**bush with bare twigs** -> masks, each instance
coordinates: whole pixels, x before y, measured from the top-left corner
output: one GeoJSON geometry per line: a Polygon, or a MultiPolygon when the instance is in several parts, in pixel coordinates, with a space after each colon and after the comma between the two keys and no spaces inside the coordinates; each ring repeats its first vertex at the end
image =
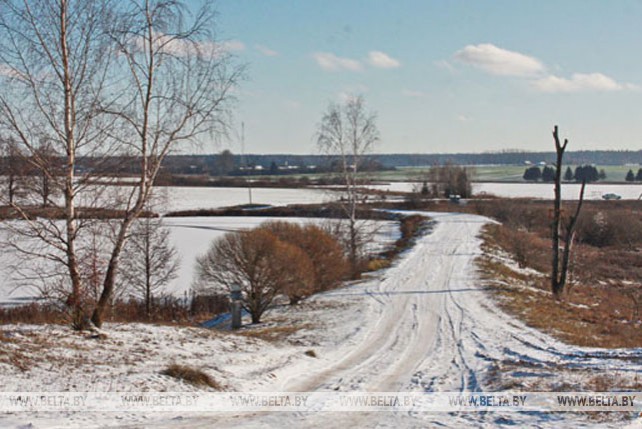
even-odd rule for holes
{"type": "Polygon", "coordinates": [[[217,290],[226,289],[231,290],[233,286],[239,286],[242,291],[242,300],[244,309],[251,315],[252,323],[260,323],[261,317],[278,294],[283,292],[286,283],[293,282],[296,275],[291,268],[299,265],[299,261],[292,259],[301,256],[302,252],[297,253],[288,248],[287,243],[281,242],[273,233],[261,228],[237,233],[229,233],[212,243],[208,251],[197,259],[197,290],[217,290]],[[284,250],[288,255],[283,255],[284,250]]]}
{"type": "Polygon", "coordinates": [[[344,255],[343,249],[336,238],[318,226],[312,225],[300,225],[289,222],[277,221],[261,225],[281,240],[294,245],[302,249],[313,263],[314,281],[311,292],[314,293],[334,288],[349,274],[350,267],[344,255]]]}
{"type": "Polygon", "coordinates": [[[229,290],[236,285],[241,287],[243,307],[251,315],[253,323],[259,323],[262,316],[277,295],[282,294],[288,296],[292,305],[311,294],[334,287],[348,274],[349,267],[341,247],[333,237],[316,226],[303,226],[281,222],[272,222],[251,230],[238,233],[229,233],[220,239],[213,242],[208,251],[197,260],[197,290],[229,290]]]}
{"type": "Polygon", "coordinates": [[[578,241],[599,248],[616,245],[620,245],[632,250],[642,243],[642,220],[640,215],[627,210],[620,209],[602,210],[594,210],[587,210],[578,220],[577,233],[577,237],[578,241]]]}

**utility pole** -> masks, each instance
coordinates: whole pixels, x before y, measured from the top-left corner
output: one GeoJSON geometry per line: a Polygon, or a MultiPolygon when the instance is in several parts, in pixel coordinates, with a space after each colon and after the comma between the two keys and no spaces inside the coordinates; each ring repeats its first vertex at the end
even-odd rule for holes
{"type": "MultiPolygon", "coordinates": [[[[248,167],[246,162],[245,155],[245,131],[244,122],[242,122],[241,127],[241,156],[242,154],[241,164],[246,166],[247,167],[248,167]]],[[[248,185],[249,201],[250,206],[252,203],[252,190],[250,181],[246,178],[247,187],[248,185]]]]}

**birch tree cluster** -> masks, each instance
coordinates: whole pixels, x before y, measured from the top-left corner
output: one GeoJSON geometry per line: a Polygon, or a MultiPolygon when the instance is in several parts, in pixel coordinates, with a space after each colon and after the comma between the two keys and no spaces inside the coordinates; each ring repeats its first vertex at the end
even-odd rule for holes
{"type": "Polygon", "coordinates": [[[225,135],[230,120],[234,91],[244,74],[244,67],[236,62],[224,42],[215,39],[214,11],[206,3],[198,11],[177,0],[8,0],[0,3],[0,137],[11,167],[3,178],[4,186],[0,204],[9,207],[16,221],[2,223],[7,247],[30,263],[16,268],[26,281],[56,293],[56,298],[66,305],[74,325],[82,329],[92,323],[99,327],[116,293],[123,266],[123,253],[152,195],[153,186],[165,157],[182,146],[200,144],[225,135]],[[138,165],[137,176],[130,186],[96,186],[110,180],[107,167],[119,158],[134,159],[138,165]],[[30,186],[19,186],[17,178],[30,176],[30,186]],[[97,259],[95,269],[86,269],[92,253],[97,259]]]}

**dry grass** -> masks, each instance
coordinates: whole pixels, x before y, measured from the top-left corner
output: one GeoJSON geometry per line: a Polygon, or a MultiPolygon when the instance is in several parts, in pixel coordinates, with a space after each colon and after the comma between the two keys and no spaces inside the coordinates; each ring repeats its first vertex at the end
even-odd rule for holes
{"type": "Polygon", "coordinates": [[[377,258],[368,261],[367,264],[366,271],[370,272],[375,271],[376,271],[390,267],[391,263],[391,261],[387,259],[377,258]]]}
{"type": "Polygon", "coordinates": [[[223,390],[222,386],[210,376],[201,370],[184,365],[172,364],[160,373],[169,376],[178,379],[195,386],[212,388],[216,390],[223,390]]]}
{"type": "Polygon", "coordinates": [[[312,324],[300,324],[296,325],[276,325],[261,327],[251,327],[238,331],[239,335],[271,342],[277,342],[284,341],[294,334],[303,329],[310,329],[314,327],[312,324]]]}
{"type": "MultiPolygon", "coordinates": [[[[547,277],[542,274],[527,274],[523,271],[515,271],[491,255],[499,249],[514,256],[510,238],[511,234],[506,232],[505,227],[487,226],[483,233],[485,255],[477,260],[477,264],[487,284],[498,304],[503,310],[520,318],[528,325],[546,332],[567,343],[580,346],[614,348],[642,346],[642,323],[639,312],[634,306],[639,305],[640,300],[636,300],[640,287],[626,287],[612,283],[599,284],[593,277],[593,282],[588,282],[576,273],[573,286],[569,289],[563,301],[556,301],[550,292],[547,277]]],[[[533,234],[528,246],[538,258],[532,260],[527,256],[523,265],[532,268],[539,268],[545,259],[540,256],[542,249],[536,250],[545,244],[540,237],[533,234]]],[[[585,263],[595,265],[581,273],[585,276],[590,272],[592,276],[608,269],[602,261],[589,257],[585,263]]],[[[580,248],[576,256],[578,260],[586,254],[580,248]]]]}
{"type": "MultiPolygon", "coordinates": [[[[150,323],[174,326],[192,326],[197,322],[211,319],[213,315],[219,314],[228,310],[228,298],[223,295],[213,295],[209,296],[197,296],[189,303],[185,303],[182,299],[169,296],[155,299],[151,315],[147,315],[144,303],[138,300],[118,300],[109,308],[105,317],[105,322],[130,323],[150,323]]],[[[0,325],[24,323],[29,324],[40,324],[69,325],[72,320],[70,312],[62,305],[42,303],[32,303],[14,307],[0,308],[0,325]]]]}

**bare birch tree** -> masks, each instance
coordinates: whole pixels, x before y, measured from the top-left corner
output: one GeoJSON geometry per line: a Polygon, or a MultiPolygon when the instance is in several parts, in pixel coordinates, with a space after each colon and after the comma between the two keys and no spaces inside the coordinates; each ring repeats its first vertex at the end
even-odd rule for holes
{"type": "Polygon", "coordinates": [[[84,183],[75,174],[79,154],[92,155],[97,148],[104,148],[107,144],[97,108],[103,95],[112,54],[107,28],[111,20],[112,1],[46,0],[35,2],[8,0],[0,3],[0,125],[4,134],[18,145],[23,156],[39,165],[48,186],[57,181],[65,196],[62,205],[64,225],[52,220],[31,218],[28,213],[29,208],[12,201],[12,205],[25,221],[13,230],[23,239],[12,240],[10,245],[24,255],[36,258],[42,258],[66,268],[69,291],[66,302],[72,308],[76,320],[82,319],[85,311],[81,302],[82,284],[77,253],[77,244],[80,226],[77,214],[77,197],[84,183]],[[38,145],[44,141],[51,143],[52,150],[63,155],[61,170],[44,159],[38,145]]]}
{"type": "Polygon", "coordinates": [[[121,20],[113,33],[114,40],[118,47],[122,75],[126,77],[128,84],[123,96],[113,103],[102,106],[101,111],[115,118],[124,132],[121,136],[122,142],[129,149],[128,153],[140,159],[140,174],[138,182],[128,197],[124,215],[115,231],[114,245],[103,284],[103,290],[92,316],[92,321],[99,326],[114,289],[120,255],[132,223],[142,212],[149,197],[164,158],[181,143],[193,142],[201,136],[225,133],[229,118],[229,102],[232,98],[232,93],[243,73],[243,67],[234,66],[223,44],[215,43],[212,34],[213,12],[205,6],[186,24],[183,3],[176,1],[146,0],[132,0],[124,8],[121,20]]]}
{"type": "MultiPolygon", "coordinates": [[[[143,211],[164,158],[180,144],[197,141],[202,136],[213,137],[225,131],[233,89],[244,71],[236,66],[222,44],[215,42],[212,32],[213,13],[206,7],[191,16],[183,3],[176,0],[45,0],[34,2],[23,0],[8,0],[0,3],[0,124],[4,135],[16,141],[25,154],[38,162],[48,183],[62,189],[63,198],[58,207],[63,221],[31,217],[29,206],[12,204],[25,221],[10,226],[16,234],[8,245],[25,255],[45,259],[54,265],[66,267],[69,292],[65,301],[72,310],[74,319],[81,327],[89,314],[96,327],[102,324],[104,314],[114,295],[121,254],[132,225],[143,211]],[[87,225],[98,220],[85,220],[81,213],[84,208],[112,219],[101,224],[110,233],[108,256],[97,302],[83,302],[88,281],[81,273],[79,256],[91,241],[82,235],[87,225]],[[133,157],[140,162],[136,185],[108,197],[104,189],[91,185],[115,156],[133,157]],[[61,157],[61,168],[39,157],[38,144],[46,140],[61,157]],[[91,168],[78,175],[78,159],[91,159],[91,168]]],[[[58,278],[61,270],[54,268],[58,278]]]]}
{"type": "Polygon", "coordinates": [[[341,199],[341,206],[347,219],[347,236],[349,258],[353,273],[356,273],[359,258],[362,226],[357,217],[357,210],[360,198],[358,191],[358,173],[366,154],[371,152],[380,137],[376,124],[376,114],[368,111],[362,96],[351,96],[342,104],[331,103],[318,126],[317,137],[317,145],[321,151],[338,159],[341,177],[344,187],[344,193],[341,199]]]}
{"type": "Polygon", "coordinates": [[[151,317],[154,305],[154,301],[172,279],[176,279],[180,260],[176,249],[169,241],[169,230],[163,226],[161,218],[145,217],[137,221],[132,228],[130,237],[124,251],[125,257],[120,277],[124,287],[135,297],[143,300],[147,318],[151,317]]]}

